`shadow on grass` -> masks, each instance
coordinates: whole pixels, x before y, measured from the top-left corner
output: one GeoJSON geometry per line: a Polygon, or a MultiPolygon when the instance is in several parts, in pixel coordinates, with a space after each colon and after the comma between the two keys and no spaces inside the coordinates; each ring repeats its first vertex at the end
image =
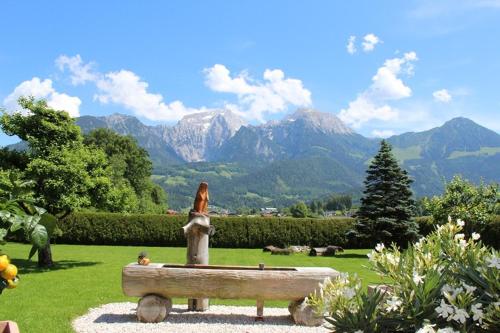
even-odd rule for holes
{"type": "Polygon", "coordinates": [[[349,253],[345,254],[337,254],[334,256],[332,257],[342,259],[344,258],[347,259],[349,258],[366,259],[368,258],[366,254],[358,254],[352,253],[349,253]]]}
{"type": "Polygon", "coordinates": [[[45,272],[63,270],[82,267],[87,267],[102,264],[102,262],[88,262],[69,260],[62,260],[55,262],[51,268],[39,268],[36,260],[18,259],[13,259],[12,262],[14,264],[19,268],[21,274],[43,273],[45,272]]]}

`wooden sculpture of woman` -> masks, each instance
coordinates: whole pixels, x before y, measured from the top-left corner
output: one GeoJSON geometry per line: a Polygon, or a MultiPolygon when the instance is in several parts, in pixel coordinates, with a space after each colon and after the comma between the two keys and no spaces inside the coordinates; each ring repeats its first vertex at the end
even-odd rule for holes
{"type": "Polygon", "coordinates": [[[194,213],[208,214],[208,202],[209,200],[208,185],[206,182],[202,182],[199,186],[195,199],[192,211],[194,213]]]}

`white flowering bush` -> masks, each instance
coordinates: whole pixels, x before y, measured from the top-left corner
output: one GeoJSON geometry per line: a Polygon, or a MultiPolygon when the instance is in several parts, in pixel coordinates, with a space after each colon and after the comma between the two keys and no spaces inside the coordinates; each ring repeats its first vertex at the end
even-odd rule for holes
{"type": "Polygon", "coordinates": [[[450,221],[402,252],[394,245],[388,249],[381,243],[368,255],[373,269],[390,285],[387,291],[378,290],[369,295],[363,291],[359,279],[355,276],[342,275],[336,279],[324,281],[319,292],[309,296],[307,301],[320,314],[326,314],[325,318],[330,329],[335,332],[369,333],[374,332],[416,332],[420,333],[443,332],[500,332],[500,260],[498,251],[485,246],[481,243],[479,234],[473,233],[467,240],[463,233],[464,222],[459,220],[455,223],[450,221]]]}

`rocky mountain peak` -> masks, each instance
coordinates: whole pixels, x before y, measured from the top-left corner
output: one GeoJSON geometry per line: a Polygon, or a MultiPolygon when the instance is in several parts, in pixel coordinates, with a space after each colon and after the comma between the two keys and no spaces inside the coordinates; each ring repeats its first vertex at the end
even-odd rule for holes
{"type": "Polygon", "coordinates": [[[312,109],[298,109],[297,111],[285,117],[281,122],[282,124],[285,123],[294,122],[298,120],[302,120],[309,126],[313,128],[326,133],[343,134],[354,134],[355,132],[342,122],[338,117],[333,114],[319,111],[312,109]]]}
{"type": "Polygon", "coordinates": [[[173,148],[180,157],[186,161],[190,162],[203,161],[208,159],[212,151],[234,135],[245,123],[240,117],[230,110],[225,109],[221,110],[212,110],[191,114],[184,117],[173,127],[168,132],[168,140],[173,148]]]}
{"type": "Polygon", "coordinates": [[[230,130],[234,133],[245,123],[242,118],[241,118],[231,111],[226,109],[220,110],[212,110],[190,114],[183,117],[173,128],[179,128],[188,127],[196,130],[200,130],[206,133],[214,123],[219,123],[217,124],[225,123],[230,130]]]}

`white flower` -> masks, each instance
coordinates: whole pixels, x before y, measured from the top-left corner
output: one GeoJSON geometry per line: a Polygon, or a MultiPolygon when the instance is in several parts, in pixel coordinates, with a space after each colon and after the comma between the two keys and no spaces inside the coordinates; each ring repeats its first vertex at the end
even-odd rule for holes
{"type": "Polygon", "coordinates": [[[450,327],[445,327],[447,328],[439,329],[438,329],[437,333],[459,333],[459,332],[454,330],[454,329],[450,327]]]}
{"type": "Polygon", "coordinates": [[[444,294],[446,293],[449,294],[453,292],[454,288],[452,288],[449,284],[445,284],[445,286],[444,284],[441,290],[441,293],[444,294]]]}
{"type": "Polygon", "coordinates": [[[376,251],[378,252],[382,252],[382,251],[385,247],[386,246],[382,243],[378,243],[375,248],[376,251]]]}
{"type": "Polygon", "coordinates": [[[461,227],[462,227],[466,224],[465,223],[463,220],[459,219],[457,219],[457,225],[461,227]]]}
{"type": "Polygon", "coordinates": [[[423,277],[424,279],[425,275],[419,275],[418,272],[414,271],[413,274],[413,279],[414,283],[418,285],[419,284],[423,282],[423,277]]]}
{"type": "Polygon", "coordinates": [[[463,239],[464,239],[465,235],[462,233],[458,234],[456,234],[454,238],[456,239],[454,240],[463,239]]]}
{"type": "Polygon", "coordinates": [[[449,300],[453,301],[456,299],[457,295],[463,292],[465,290],[461,287],[457,287],[459,288],[452,289],[449,291],[447,290],[443,292],[444,296],[448,298],[449,300]]]}
{"type": "Polygon", "coordinates": [[[455,314],[454,314],[452,319],[463,324],[466,322],[467,318],[469,318],[469,315],[466,310],[458,308],[457,307],[455,314]]]}
{"type": "Polygon", "coordinates": [[[356,292],[354,288],[346,288],[343,293],[344,297],[348,299],[349,300],[353,298],[355,296],[356,292]]]}
{"type": "Polygon", "coordinates": [[[388,312],[397,311],[402,304],[402,301],[396,296],[394,296],[390,299],[389,299],[386,301],[387,307],[386,309],[388,312]]]}
{"type": "Polygon", "coordinates": [[[465,248],[467,245],[467,243],[464,239],[460,239],[459,244],[460,247],[465,248]]]}
{"type": "Polygon", "coordinates": [[[499,269],[500,269],[500,259],[494,255],[487,259],[488,267],[499,269]]]}
{"type": "Polygon", "coordinates": [[[449,214],[448,216],[448,222],[451,223],[452,222],[452,218],[449,214]]]}
{"type": "Polygon", "coordinates": [[[435,325],[428,324],[426,325],[425,325],[417,331],[415,332],[418,333],[435,333],[434,327],[435,325]]]}
{"type": "Polygon", "coordinates": [[[417,250],[421,249],[422,246],[424,241],[425,241],[425,238],[423,237],[421,238],[420,238],[418,242],[416,242],[414,246],[417,250]]]}
{"type": "Polygon", "coordinates": [[[477,304],[472,304],[471,309],[472,314],[473,312],[473,320],[475,321],[479,321],[479,323],[482,323],[483,313],[482,308],[481,310],[482,304],[480,303],[475,303],[477,304]]]}
{"type": "Polygon", "coordinates": [[[471,293],[472,294],[477,288],[473,286],[471,286],[465,283],[462,283],[462,284],[465,289],[467,293],[471,293]]]}
{"type": "Polygon", "coordinates": [[[438,313],[438,317],[442,317],[446,319],[454,314],[454,307],[448,304],[442,299],[441,300],[440,306],[436,307],[435,311],[438,313]]]}
{"type": "Polygon", "coordinates": [[[480,234],[475,232],[473,232],[472,235],[472,239],[476,241],[480,239],[480,234]]]}
{"type": "Polygon", "coordinates": [[[392,253],[387,253],[386,256],[387,262],[393,265],[397,265],[399,262],[399,258],[394,256],[392,253]]]}
{"type": "Polygon", "coordinates": [[[357,330],[353,333],[365,333],[361,330],[357,330]]]}

